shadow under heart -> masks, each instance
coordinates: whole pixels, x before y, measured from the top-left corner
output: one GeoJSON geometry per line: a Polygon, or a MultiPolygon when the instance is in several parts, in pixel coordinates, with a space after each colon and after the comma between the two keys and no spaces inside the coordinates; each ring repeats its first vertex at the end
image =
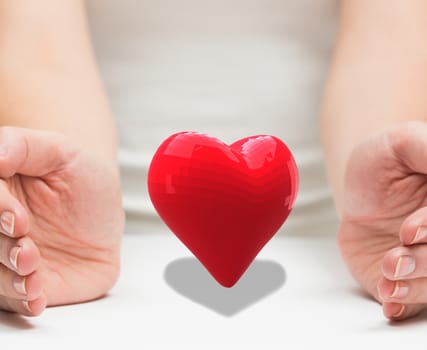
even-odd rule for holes
{"type": "Polygon", "coordinates": [[[181,258],[173,261],[166,266],[164,274],[164,278],[166,282],[173,290],[195,302],[205,306],[222,315],[227,316],[232,316],[264,298],[284,285],[286,278],[286,274],[284,268],[279,264],[275,262],[266,260],[255,260],[237,283],[231,288],[226,288],[217,283],[203,266],[196,258],[181,258]]]}

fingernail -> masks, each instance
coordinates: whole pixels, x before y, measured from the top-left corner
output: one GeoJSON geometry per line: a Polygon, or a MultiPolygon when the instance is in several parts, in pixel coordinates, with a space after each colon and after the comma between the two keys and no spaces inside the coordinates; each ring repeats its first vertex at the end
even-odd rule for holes
{"type": "Polygon", "coordinates": [[[32,312],[32,311],[29,305],[29,301],[25,300],[22,301],[22,302],[24,306],[27,310],[27,311],[32,312]]]}
{"type": "Polygon", "coordinates": [[[401,306],[398,312],[392,315],[393,318],[397,318],[401,316],[403,313],[405,309],[405,305],[401,305],[401,306]]]}
{"type": "Polygon", "coordinates": [[[393,298],[404,298],[408,295],[409,291],[409,287],[406,283],[399,281],[398,280],[395,284],[395,287],[390,297],[393,298]]]}
{"type": "Polygon", "coordinates": [[[0,219],[0,221],[2,229],[8,234],[12,236],[14,233],[14,231],[15,217],[13,213],[9,211],[5,211],[1,214],[0,219]]]}
{"type": "Polygon", "coordinates": [[[404,256],[406,255],[399,257],[399,259],[397,263],[394,275],[395,279],[396,278],[405,276],[411,273],[415,270],[415,259],[410,256],[404,256]]]}
{"type": "Polygon", "coordinates": [[[424,241],[427,239],[427,227],[425,226],[419,226],[418,228],[415,236],[411,243],[415,243],[419,242],[424,241]]]}
{"type": "Polygon", "coordinates": [[[15,270],[16,272],[18,269],[17,262],[19,254],[20,254],[21,248],[19,247],[13,247],[10,251],[9,255],[9,259],[11,264],[15,270]]]}
{"type": "Polygon", "coordinates": [[[27,294],[25,282],[26,282],[26,279],[22,277],[16,277],[13,283],[13,285],[16,291],[20,294],[25,295],[27,294]]]}

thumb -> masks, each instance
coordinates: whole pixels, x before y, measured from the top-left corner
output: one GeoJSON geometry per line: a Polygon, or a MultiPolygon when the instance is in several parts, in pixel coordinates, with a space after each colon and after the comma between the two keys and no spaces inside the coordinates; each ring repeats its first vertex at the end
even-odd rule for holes
{"type": "Polygon", "coordinates": [[[76,150],[67,143],[64,136],[58,133],[47,131],[43,131],[14,127],[0,127],[0,177],[5,178],[10,177],[16,174],[21,174],[29,176],[43,176],[64,166],[75,156],[76,150]]]}

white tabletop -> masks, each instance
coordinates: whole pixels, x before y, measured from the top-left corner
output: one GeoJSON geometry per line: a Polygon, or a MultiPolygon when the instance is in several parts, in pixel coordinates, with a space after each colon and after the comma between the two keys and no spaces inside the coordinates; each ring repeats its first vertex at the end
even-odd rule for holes
{"type": "Polygon", "coordinates": [[[402,344],[423,344],[427,327],[426,315],[404,323],[390,323],[383,316],[379,305],[362,295],[344,267],[335,245],[334,237],[296,236],[276,236],[268,244],[235,287],[228,289],[220,287],[172,234],[166,230],[151,234],[126,234],[123,243],[123,261],[121,278],[109,295],[101,300],[84,304],[49,308],[40,317],[30,318],[0,312],[0,348],[5,349],[28,349],[41,344],[43,349],[94,348],[101,349],[119,347],[153,349],[168,345],[165,349],[182,347],[195,349],[218,348],[218,344],[233,345],[251,344],[262,349],[298,349],[336,345],[348,349],[364,347],[373,348],[401,349],[402,344]]]}

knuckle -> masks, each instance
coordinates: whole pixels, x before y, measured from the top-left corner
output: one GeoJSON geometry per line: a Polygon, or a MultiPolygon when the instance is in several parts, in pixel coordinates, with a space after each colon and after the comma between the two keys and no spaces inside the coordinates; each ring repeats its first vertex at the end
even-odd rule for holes
{"type": "Polygon", "coordinates": [[[425,127],[425,123],[420,121],[408,121],[394,126],[388,129],[385,134],[387,141],[391,148],[394,154],[399,158],[405,158],[405,154],[408,152],[408,147],[411,143],[414,138],[419,132],[419,130],[425,127]]]}
{"type": "Polygon", "coordinates": [[[387,134],[389,143],[391,146],[393,151],[398,154],[401,154],[405,149],[408,144],[410,135],[410,127],[406,125],[402,126],[399,126],[401,127],[391,129],[387,134]]]}

